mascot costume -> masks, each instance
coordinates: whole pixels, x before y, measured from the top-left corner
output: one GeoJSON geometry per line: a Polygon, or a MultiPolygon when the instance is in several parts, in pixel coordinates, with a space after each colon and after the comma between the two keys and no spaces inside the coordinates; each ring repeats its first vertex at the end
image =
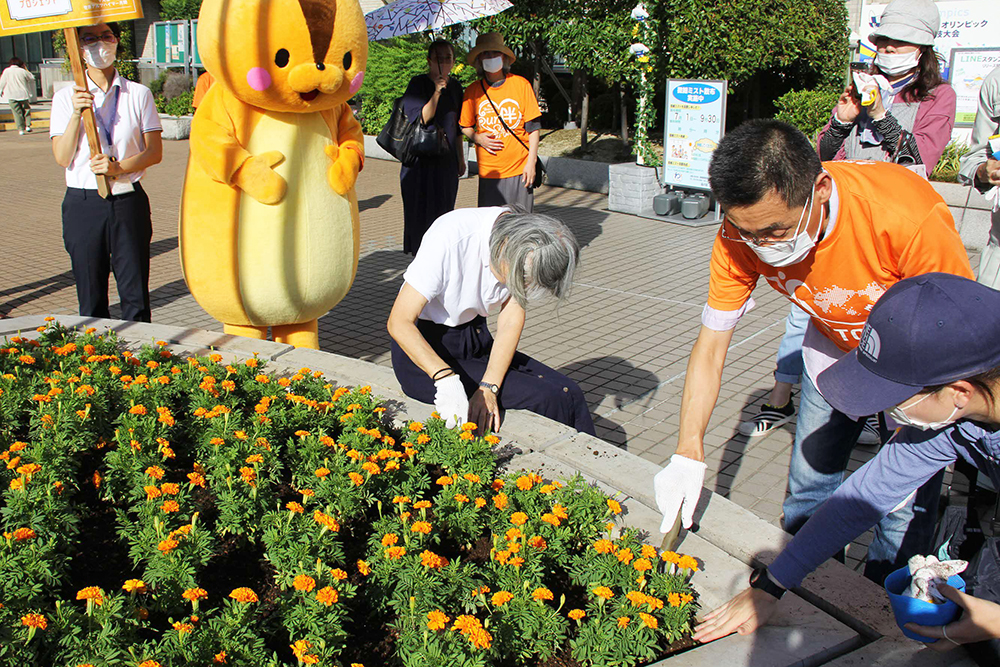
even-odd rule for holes
{"type": "Polygon", "coordinates": [[[223,323],[225,332],[265,340],[269,326],[275,341],[318,349],[317,320],[345,296],[354,280],[359,256],[359,216],[354,185],[364,159],[363,131],[346,103],[362,86],[368,51],[366,27],[358,0],[204,0],[199,17],[198,46],[202,61],[215,82],[196,111],[192,126],[179,229],[182,270],[190,291],[203,309],[223,323]]]}

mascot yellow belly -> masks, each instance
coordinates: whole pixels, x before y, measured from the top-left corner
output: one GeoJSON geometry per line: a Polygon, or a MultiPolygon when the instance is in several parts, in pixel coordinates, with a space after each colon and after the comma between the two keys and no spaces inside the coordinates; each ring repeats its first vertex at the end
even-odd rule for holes
{"type": "Polygon", "coordinates": [[[244,192],[240,193],[237,250],[237,267],[240,295],[248,324],[256,326],[297,324],[320,318],[344,297],[353,281],[358,259],[358,202],[352,189],[346,198],[333,192],[327,184],[325,148],[333,143],[326,122],[317,115],[288,114],[263,115],[246,146],[253,155],[277,149],[286,157],[274,170],[289,184],[283,200],[275,205],[262,204],[244,192]]]}
{"type": "Polygon", "coordinates": [[[362,87],[368,47],[364,18],[357,0],[203,0],[199,17],[199,53],[215,81],[199,105],[192,128],[179,231],[182,268],[191,293],[208,313],[223,323],[225,332],[265,339],[269,329],[276,341],[318,348],[318,319],[345,296],[354,279],[359,255],[359,219],[354,184],[363,165],[364,149],[360,125],[346,103],[362,87]]]}

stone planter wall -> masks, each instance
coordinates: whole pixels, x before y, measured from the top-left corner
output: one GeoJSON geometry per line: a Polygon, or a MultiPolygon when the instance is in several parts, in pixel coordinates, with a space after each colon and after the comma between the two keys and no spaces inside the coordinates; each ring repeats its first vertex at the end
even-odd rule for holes
{"type": "Polygon", "coordinates": [[[652,200],[655,195],[660,194],[663,190],[659,183],[656,168],[638,165],[634,163],[611,164],[608,169],[609,176],[608,205],[609,210],[633,214],[639,214],[648,212],[652,210],[652,200]]]}
{"type": "Polygon", "coordinates": [[[163,128],[162,137],[165,140],[189,140],[193,116],[173,116],[164,114],[160,116],[161,123],[163,128]]]}
{"type": "MultiPolygon", "coordinates": [[[[840,667],[897,665],[975,667],[961,650],[941,655],[903,637],[896,625],[883,590],[841,564],[830,561],[808,578],[802,587],[784,597],[771,624],[752,636],[733,635],[657,663],[657,667],[715,666],[736,667],[775,667],[828,664],[840,667]]],[[[625,523],[650,533],[650,542],[658,545],[660,517],[652,493],[652,478],[660,467],[607,443],[531,413],[510,410],[501,431],[498,452],[505,470],[531,469],[550,479],[572,476],[577,471],[609,493],[621,498],[625,523]]],[[[165,339],[174,353],[181,355],[220,353],[228,361],[248,358],[257,352],[272,372],[291,375],[304,366],[323,372],[329,380],[342,385],[367,384],[385,400],[390,415],[397,419],[426,419],[433,406],[417,403],[401,394],[391,369],[339,355],[196,329],[60,315],[59,321],[66,326],[114,331],[133,348],[165,339]]],[[[770,562],[790,536],[746,510],[706,489],[696,513],[697,533],[685,533],[679,549],[698,558],[702,568],[693,578],[705,614],[745,588],[752,565],[770,562]]],[[[38,335],[34,329],[45,324],[43,315],[0,320],[0,338],[22,335],[30,338],[38,335]]]]}

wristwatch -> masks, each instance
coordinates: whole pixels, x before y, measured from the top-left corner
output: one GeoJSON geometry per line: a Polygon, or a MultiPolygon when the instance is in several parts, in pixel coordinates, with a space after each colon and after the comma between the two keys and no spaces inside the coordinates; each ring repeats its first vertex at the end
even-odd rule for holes
{"type": "Polygon", "coordinates": [[[773,582],[768,576],[766,567],[761,567],[754,570],[749,579],[749,584],[751,588],[762,590],[771,595],[777,599],[781,599],[786,590],[773,582]]]}
{"type": "Polygon", "coordinates": [[[482,381],[478,383],[480,387],[487,389],[495,395],[497,395],[500,387],[496,384],[489,383],[482,381]]]}

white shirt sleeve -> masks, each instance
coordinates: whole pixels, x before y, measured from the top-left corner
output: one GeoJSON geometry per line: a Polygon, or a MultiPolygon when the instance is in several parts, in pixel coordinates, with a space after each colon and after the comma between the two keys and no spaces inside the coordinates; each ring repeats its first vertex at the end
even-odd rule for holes
{"type": "Polygon", "coordinates": [[[451,248],[451,244],[441,243],[432,233],[433,229],[424,236],[417,254],[404,273],[403,279],[429,302],[433,300],[444,292],[446,280],[447,255],[451,248]]]}
{"type": "Polygon", "coordinates": [[[72,113],[72,86],[69,86],[56,92],[53,97],[50,115],[50,138],[61,136],[64,134],[69,123],[72,113]]]}
{"type": "Polygon", "coordinates": [[[139,86],[141,92],[140,97],[141,101],[140,106],[140,125],[142,133],[158,131],[162,131],[162,125],[156,109],[154,97],[148,87],[143,86],[139,86]]]}
{"type": "Polygon", "coordinates": [[[735,328],[743,315],[754,307],[755,303],[752,297],[747,300],[742,307],[737,310],[731,311],[724,311],[713,308],[707,304],[704,306],[701,319],[704,326],[715,331],[727,331],[735,328]]]}

